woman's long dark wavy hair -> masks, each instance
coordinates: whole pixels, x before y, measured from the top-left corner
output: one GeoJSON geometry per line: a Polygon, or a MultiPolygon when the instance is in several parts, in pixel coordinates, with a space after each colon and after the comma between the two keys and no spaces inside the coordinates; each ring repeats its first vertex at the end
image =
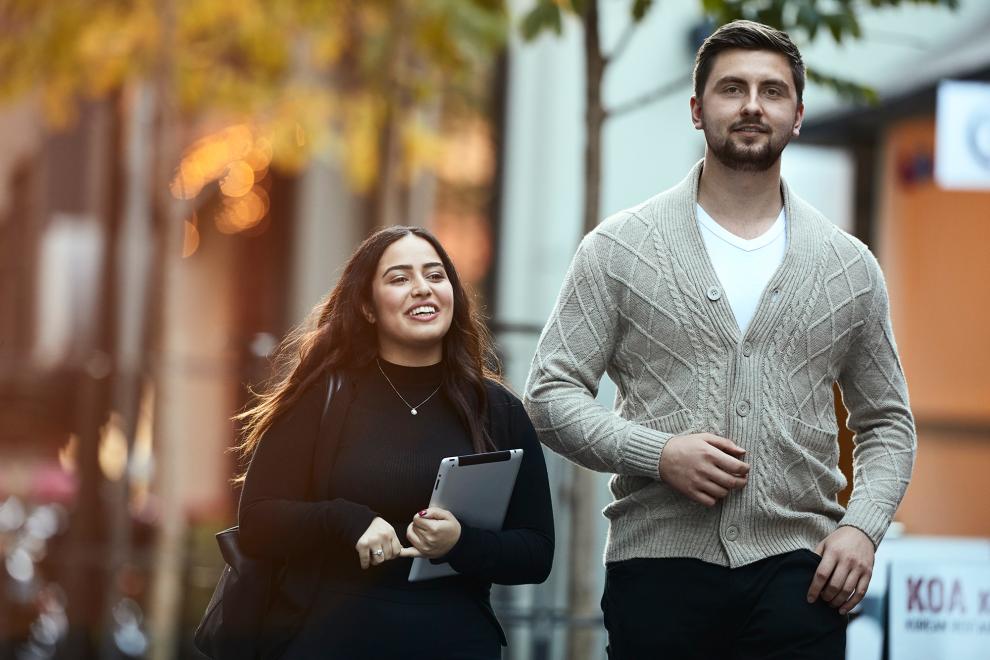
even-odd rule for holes
{"type": "MultiPolygon", "coordinates": [[[[382,254],[392,243],[411,234],[429,242],[437,252],[452,286],[454,306],[451,326],[443,339],[442,388],[469,432],[475,452],[490,451],[494,448],[484,423],[488,407],[485,379],[500,380],[493,368],[497,364],[490,335],[462,283],[449,256],[440,243],[428,230],[417,227],[395,226],[378,231],[363,242],[348,261],[336,286],[312,311],[307,320],[288,334],[273,355],[274,376],[248,409],[233,418],[242,422],[242,441],[236,449],[242,458],[250,458],[263,435],[276,419],[295,404],[304,392],[325,374],[363,367],[376,358],[378,352],[376,327],[366,319],[362,310],[372,302],[372,285],[382,254]]],[[[242,473],[235,481],[244,481],[242,473]]]]}

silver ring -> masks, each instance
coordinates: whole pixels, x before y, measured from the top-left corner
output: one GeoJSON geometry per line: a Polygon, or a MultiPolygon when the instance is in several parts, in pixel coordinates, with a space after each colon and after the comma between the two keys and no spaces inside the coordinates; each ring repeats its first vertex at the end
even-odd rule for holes
{"type": "Polygon", "coordinates": [[[385,554],[384,553],[383,549],[379,549],[372,552],[372,554],[376,556],[382,556],[385,554]]]}

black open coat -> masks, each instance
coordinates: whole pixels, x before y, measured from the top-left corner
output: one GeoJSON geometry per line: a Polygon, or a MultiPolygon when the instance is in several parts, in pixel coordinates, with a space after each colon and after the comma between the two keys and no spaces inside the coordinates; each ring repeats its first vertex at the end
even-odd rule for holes
{"type": "MultiPolygon", "coordinates": [[[[279,417],[263,436],[252,459],[240,500],[239,519],[241,546],[248,555],[276,560],[284,567],[266,624],[265,657],[276,657],[299,626],[332,566],[324,560],[329,546],[353,545],[374,518],[375,513],[361,503],[327,497],[336,444],[356,389],[352,377],[346,374],[331,379],[338,384],[324,416],[329,380],[322,379],[302,395],[294,407],[279,417]]],[[[444,559],[466,579],[473,594],[498,627],[489,599],[490,584],[519,584],[544,582],[550,572],[554,548],[553,519],[544,456],[532,425],[519,399],[495,382],[488,382],[489,413],[487,421],[490,436],[498,449],[524,448],[524,455],[502,531],[482,530],[463,525],[460,540],[444,559]]],[[[374,634],[382,634],[384,622],[378,622],[374,634]]]]}

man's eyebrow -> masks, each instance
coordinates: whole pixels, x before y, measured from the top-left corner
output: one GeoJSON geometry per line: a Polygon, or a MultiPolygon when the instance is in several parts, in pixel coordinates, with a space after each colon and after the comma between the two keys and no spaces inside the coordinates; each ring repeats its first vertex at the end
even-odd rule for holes
{"type": "Polygon", "coordinates": [[[775,86],[782,87],[786,89],[790,87],[786,81],[782,79],[768,79],[760,82],[761,86],[775,86]]]}
{"type": "MultiPolygon", "coordinates": [[[[748,85],[749,81],[737,76],[725,76],[716,81],[716,86],[731,83],[744,85],[748,85]]],[[[772,79],[761,80],[759,83],[760,86],[778,86],[789,89],[790,85],[785,80],[772,78],[772,79]]]]}
{"type": "Polygon", "coordinates": [[[721,85],[728,83],[733,83],[737,84],[748,85],[748,81],[742,78],[734,76],[724,76],[716,81],[715,84],[716,86],[721,85]]]}
{"type": "MultiPolygon", "coordinates": [[[[383,277],[393,270],[403,270],[408,271],[413,270],[413,266],[406,264],[398,264],[400,265],[395,265],[388,268],[383,272],[383,277]]],[[[430,262],[423,265],[423,268],[443,267],[443,264],[440,262],[430,262]]]]}

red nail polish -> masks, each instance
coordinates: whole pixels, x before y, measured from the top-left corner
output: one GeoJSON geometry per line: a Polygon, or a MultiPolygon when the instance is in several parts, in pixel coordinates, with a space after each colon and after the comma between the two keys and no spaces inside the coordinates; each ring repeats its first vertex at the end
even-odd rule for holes
{"type": "Polygon", "coordinates": [[[421,510],[418,515],[422,517],[425,516],[427,511],[425,510],[421,510]]]}

